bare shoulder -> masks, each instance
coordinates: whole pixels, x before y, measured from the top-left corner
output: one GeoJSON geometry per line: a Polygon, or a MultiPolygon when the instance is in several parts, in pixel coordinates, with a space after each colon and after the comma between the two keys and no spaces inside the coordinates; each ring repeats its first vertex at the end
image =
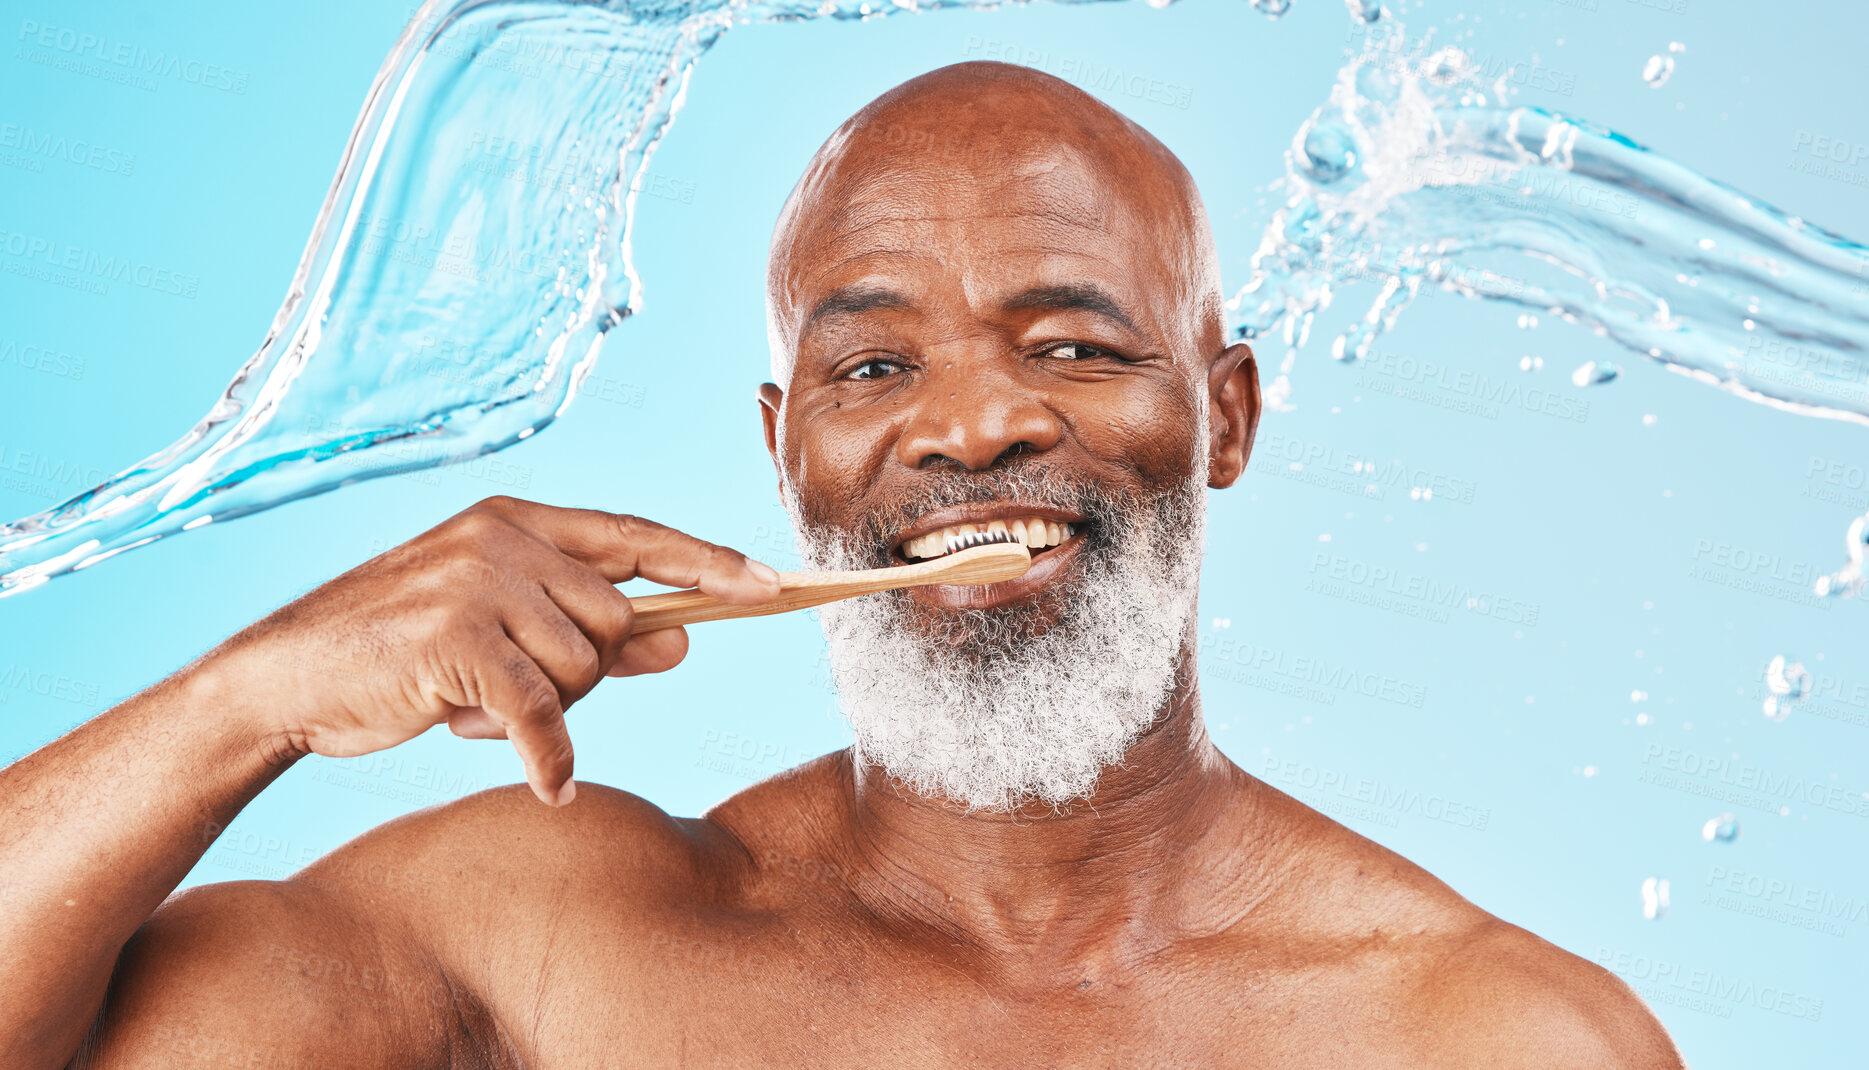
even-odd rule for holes
{"type": "Polygon", "coordinates": [[[1619,977],[1512,924],[1491,918],[1471,928],[1440,957],[1440,965],[1416,996],[1425,1021],[1439,1023],[1432,1033],[1432,1045],[1443,1064],[1554,1068],[1626,1068],[1630,1070],[1677,1070],[1685,1065],[1673,1042],[1649,1008],[1619,977]]]}
{"type": "Polygon", "coordinates": [[[105,1009],[77,1065],[103,1067],[174,1066],[179,1060],[251,1065],[325,1065],[340,1036],[347,1067],[438,1065],[452,1052],[501,1050],[507,1035],[493,1024],[503,1010],[544,992],[569,948],[590,946],[594,932],[622,951],[647,945],[625,929],[705,905],[709,884],[736,859],[737,845],[706,822],[673,818],[639,796],[583,782],[574,803],[558,809],[542,805],[523,784],[496,789],[401,817],[372,829],[283,881],[241,881],[198,886],[176,894],[161,906],[124,950],[105,1009]]]}
{"type": "Polygon", "coordinates": [[[1456,1067],[1619,1068],[1658,1070],[1685,1065],[1666,1032],[1643,1001],[1617,976],[1481,909],[1420,866],[1279,792],[1266,804],[1301,860],[1284,923],[1311,934],[1307,954],[1335,964],[1363,1002],[1393,1022],[1406,1023],[1405,1036],[1423,1065],[1456,1067]]]}
{"type": "Polygon", "coordinates": [[[587,902],[599,909],[626,898],[640,911],[662,903],[692,901],[741,852],[733,839],[707,820],[674,817],[639,795],[581,780],[575,800],[565,807],[544,806],[523,783],[492,789],[396,818],[337,848],[290,879],[295,883],[323,888],[363,909],[381,909],[425,919],[426,934],[442,946],[504,934],[491,931],[530,926],[543,914],[562,914],[565,903],[587,902]]]}

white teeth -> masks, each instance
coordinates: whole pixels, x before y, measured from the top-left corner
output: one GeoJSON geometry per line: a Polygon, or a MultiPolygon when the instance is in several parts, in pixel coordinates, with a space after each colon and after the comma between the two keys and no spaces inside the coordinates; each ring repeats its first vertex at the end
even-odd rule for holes
{"type": "Polygon", "coordinates": [[[1033,550],[1058,545],[1075,533],[1074,525],[1047,521],[1041,518],[1029,517],[1017,519],[958,524],[905,541],[901,548],[903,555],[911,559],[925,560],[943,556],[956,551],[964,536],[984,533],[1003,534],[1033,550]]]}

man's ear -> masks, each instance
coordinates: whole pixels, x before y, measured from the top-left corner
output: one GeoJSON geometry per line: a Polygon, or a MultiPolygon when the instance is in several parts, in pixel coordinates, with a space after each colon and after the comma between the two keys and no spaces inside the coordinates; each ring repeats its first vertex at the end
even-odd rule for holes
{"type": "Polygon", "coordinates": [[[1261,397],[1256,362],[1249,345],[1238,343],[1227,348],[1212,361],[1208,377],[1210,423],[1209,430],[1209,486],[1218,490],[1231,486],[1246,469],[1261,411],[1261,397]]]}
{"type": "Polygon", "coordinates": [[[766,444],[777,472],[783,480],[783,471],[778,453],[777,432],[777,423],[783,399],[783,391],[775,383],[765,382],[757,388],[756,395],[760,405],[760,412],[766,444]]]}

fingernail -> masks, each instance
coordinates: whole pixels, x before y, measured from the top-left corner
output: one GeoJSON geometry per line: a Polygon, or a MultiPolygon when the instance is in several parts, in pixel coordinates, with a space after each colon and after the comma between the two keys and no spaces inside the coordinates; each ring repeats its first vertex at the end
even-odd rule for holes
{"type": "Polygon", "coordinates": [[[575,780],[567,780],[557,793],[556,805],[561,807],[570,803],[576,795],[575,780]]]}
{"type": "Polygon", "coordinates": [[[748,559],[748,568],[757,578],[776,585],[780,583],[779,574],[769,566],[762,562],[748,559]]]}

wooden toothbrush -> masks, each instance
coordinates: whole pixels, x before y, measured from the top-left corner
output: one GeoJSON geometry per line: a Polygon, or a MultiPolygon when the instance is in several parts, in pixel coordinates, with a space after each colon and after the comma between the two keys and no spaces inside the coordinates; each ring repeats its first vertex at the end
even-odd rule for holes
{"type": "Polygon", "coordinates": [[[756,606],[727,603],[694,589],[629,598],[635,612],[631,635],[699,622],[789,612],[878,591],[936,584],[978,585],[1012,579],[1024,574],[1032,564],[1030,550],[1006,532],[978,532],[953,539],[956,549],[942,557],[894,567],[849,571],[780,573],[781,591],[776,599],[756,606]]]}

